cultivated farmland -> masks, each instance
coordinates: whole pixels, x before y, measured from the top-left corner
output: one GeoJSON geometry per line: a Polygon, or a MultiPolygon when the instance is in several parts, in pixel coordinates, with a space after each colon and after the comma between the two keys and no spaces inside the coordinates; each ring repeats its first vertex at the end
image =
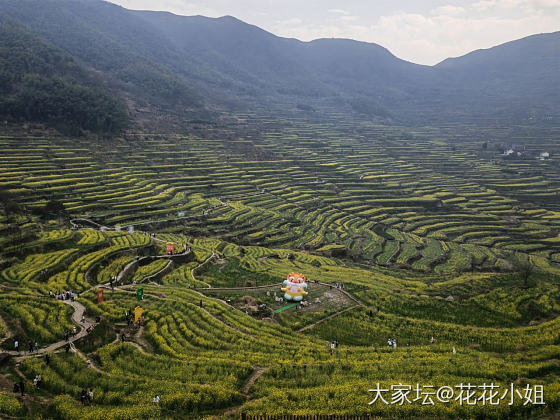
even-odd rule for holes
{"type": "Polygon", "coordinates": [[[510,127],[487,129],[464,126],[410,128],[379,126],[369,122],[267,118],[239,114],[235,131],[225,124],[190,135],[131,134],[110,141],[11,133],[0,137],[0,185],[8,203],[0,219],[2,255],[0,274],[0,347],[17,359],[0,367],[1,385],[29,381],[29,397],[25,405],[5,385],[0,390],[0,417],[21,418],[42,412],[45,418],[83,419],[184,418],[238,418],[243,414],[322,414],[452,418],[523,418],[549,415],[560,408],[560,199],[560,149],[554,129],[510,127]],[[454,399],[448,404],[369,404],[376,383],[442,386],[497,384],[503,389],[543,386],[546,405],[528,404],[520,393],[498,405],[466,404],[454,399]],[[310,279],[308,304],[287,308],[274,297],[287,273],[302,272],[310,279]],[[74,339],[75,350],[65,351],[64,331],[81,322],[71,317],[85,308],[85,325],[96,325],[91,333],[74,339]],[[145,311],[142,324],[129,323],[124,315],[138,305],[145,311]],[[94,389],[94,404],[83,407],[78,396],[83,388],[94,389]],[[520,155],[504,156],[504,145],[516,143],[520,155]],[[27,357],[28,343],[37,341],[39,357],[27,357]],[[74,301],[49,297],[68,291],[75,294],[74,301]],[[38,373],[44,382],[37,390],[30,383],[38,373]],[[541,151],[551,152],[546,161],[535,158],[541,151]],[[398,347],[387,347],[387,338],[396,338],[398,347]],[[14,348],[15,338],[23,344],[18,355],[14,348]],[[168,242],[174,243],[173,253],[165,254],[168,242]]]}

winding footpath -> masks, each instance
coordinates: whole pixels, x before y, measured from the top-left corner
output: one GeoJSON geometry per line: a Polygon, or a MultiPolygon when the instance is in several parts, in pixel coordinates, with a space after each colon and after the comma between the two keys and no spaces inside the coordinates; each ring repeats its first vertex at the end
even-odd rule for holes
{"type": "Polygon", "coordinates": [[[201,280],[196,279],[195,275],[195,271],[203,267],[207,264],[213,259],[217,257],[216,253],[212,250],[212,254],[203,262],[196,266],[197,267],[192,268],[190,273],[193,280],[207,285],[207,288],[211,288],[213,287],[209,284],[201,280]]]}
{"type": "Polygon", "coordinates": [[[61,340],[39,349],[33,352],[25,351],[15,351],[15,350],[4,352],[16,357],[14,358],[18,361],[27,357],[33,357],[54,351],[84,337],[88,334],[88,328],[94,329],[93,328],[96,324],[95,322],[91,322],[86,319],[84,323],[80,322],[86,310],[84,305],[77,301],[64,300],[62,302],[74,307],[74,312],[71,318],[74,323],[82,329],[74,336],[69,338],[69,341],[61,340]]]}

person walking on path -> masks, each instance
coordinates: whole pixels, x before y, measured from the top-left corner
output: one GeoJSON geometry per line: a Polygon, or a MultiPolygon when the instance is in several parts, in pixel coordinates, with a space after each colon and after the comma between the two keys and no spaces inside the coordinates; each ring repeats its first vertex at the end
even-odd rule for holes
{"type": "Polygon", "coordinates": [[[19,352],[19,341],[16,339],[14,343],[14,345],[15,351],[19,352]]]}
{"type": "Polygon", "coordinates": [[[25,394],[24,393],[25,386],[23,381],[20,381],[19,383],[19,387],[21,394],[22,398],[25,394]]]}

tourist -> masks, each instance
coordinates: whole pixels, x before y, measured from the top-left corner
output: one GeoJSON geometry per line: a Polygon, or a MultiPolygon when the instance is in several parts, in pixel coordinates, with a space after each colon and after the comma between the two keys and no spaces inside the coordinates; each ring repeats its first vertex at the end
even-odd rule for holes
{"type": "Polygon", "coordinates": [[[433,344],[435,343],[435,340],[433,336],[432,336],[430,340],[430,343],[433,344]]]}
{"type": "Polygon", "coordinates": [[[47,353],[45,356],[45,362],[48,367],[50,363],[50,355],[47,353]]]}
{"type": "Polygon", "coordinates": [[[156,405],[158,405],[160,400],[160,399],[159,395],[156,395],[153,400],[153,404],[156,405]]]}
{"type": "Polygon", "coordinates": [[[93,395],[93,390],[91,387],[89,391],[87,394],[88,400],[91,405],[93,403],[94,393],[93,395]]]}
{"type": "Polygon", "coordinates": [[[86,404],[87,395],[87,391],[84,389],[82,389],[80,395],[80,400],[83,406],[84,405],[86,404]]]}
{"type": "Polygon", "coordinates": [[[19,341],[16,339],[14,343],[15,351],[19,352],[19,341]]]}
{"type": "Polygon", "coordinates": [[[21,393],[21,397],[22,396],[26,395],[24,393],[25,385],[23,381],[20,381],[19,384],[19,388],[21,393]]]}

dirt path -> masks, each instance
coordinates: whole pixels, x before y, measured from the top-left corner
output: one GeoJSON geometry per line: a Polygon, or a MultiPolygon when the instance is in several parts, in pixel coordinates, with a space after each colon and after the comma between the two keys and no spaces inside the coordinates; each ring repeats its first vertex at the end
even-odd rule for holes
{"type": "MultiPolygon", "coordinates": [[[[225,327],[250,338],[255,340],[257,339],[248,332],[238,328],[229,324],[225,321],[219,318],[211,312],[204,307],[199,307],[196,303],[191,303],[198,308],[203,310],[206,314],[219,323],[225,327]]],[[[150,346],[144,344],[140,341],[144,328],[143,324],[136,336],[136,341],[138,341],[142,347],[150,348],[150,346]]],[[[147,292],[144,296],[149,296],[158,299],[166,299],[166,296],[161,296],[155,293],[151,292],[147,292]]],[[[123,288],[116,288],[115,289],[123,292],[132,293],[136,293],[135,291],[127,290],[123,288]]],[[[213,299],[206,296],[199,292],[195,291],[203,297],[209,299],[213,299]]],[[[235,308],[225,302],[220,300],[220,301],[232,308],[235,309],[235,308]]]]}
{"type": "Polygon", "coordinates": [[[138,349],[141,353],[147,354],[146,350],[137,342],[135,341],[126,341],[125,343],[133,346],[138,349]]]}
{"type": "Polygon", "coordinates": [[[88,357],[79,350],[72,344],[71,345],[71,351],[78,355],[87,364],[89,361],[90,368],[94,370],[99,373],[105,374],[109,374],[107,372],[103,371],[96,366],[88,357]]]}
{"type": "Polygon", "coordinates": [[[14,360],[18,361],[28,357],[32,357],[54,351],[85,336],[88,334],[87,329],[96,325],[95,322],[91,322],[86,319],[84,323],[80,322],[84,314],[86,309],[84,305],[77,301],[64,300],[62,302],[71,306],[75,309],[72,315],[72,321],[82,329],[73,337],[70,337],[68,341],[61,340],[39,349],[35,352],[23,351],[6,351],[9,355],[16,356],[14,360]]]}
{"type": "Polygon", "coordinates": [[[355,305],[335,313],[319,320],[313,323],[303,327],[302,328],[297,331],[299,332],[303,332],[310,329],[314,328],[316,325],[346,312],[358,307],[359,305],[355,305]]]}
{"type": "MultiPolygon", "coordinates": [[[[254,397],[248,393],[253,385],[258,379],[262,375],[270,369],[268,367],[253,366],[253,372],[244,385],[240,393],[249,401],[254,397]]],[[[239,419],[238,412],[242,409],[243,405],[237,405],[224,411],[220,416],[212,416],[211,419],[239,419]]]]}
{"type": "Polygon", "coordinates": [[[198,281],[205,284],[210,288],[212,287],[211,285],[203,281],[199,280],[196,279],[195,275],[195,271],[204,266],[208,263],[213,259],[217,257],[214,251],[212,251],[212,255],[209,257],[203,262],[195,267],[191,269],[191,276],[193,280],[194,281],[198,281]]]}
{"type": "MultiPolygon", "coordinates": [[[[116,230],[115,227],[111,227],[105,226],[93,221],[86,218],[76,218],[70,220],[71,226],[76,229],[80,228],[84,226],[90,228],[100,229],[103,228],[107,230],[116,230]]],[[[136,227],[181,220],[186,220],[195,219],[200,216],[188,215],[190,216],[183,216],[166,219],[161,219],[138,222],[131,221],[123,224],[126,225],[131,225],[136,227]]],[[[220,205],[217,205],[207,208],[202,211],[202,215],[207,216],[213,211],[221,207],[227,206],[227,203],[225,203],[218,198],[220,205]]],[[[169,190],[166,190],[158,194],[159,195],[164,193],[169,190]]]]}
{"type": "MultiPolygon", "coordinates": [[[[350,293],[345,290],[338,288],[340,289],[335,289],[339,292],[343,294],[349,298],[349,299],[353,300],[356,304],[361,306],[365,306],[363,303],[350,293]]],[[[328,283],[318,282],[320,283],[317,283],[325,286],[334,287],[332,284],[328,283]]]]}
{"type": "Polygon", "coordinates": [[[245,384],[242,390],[242,394],[243,394],[248,398],[250,398],[249,391],[252,386],[258,379],[262,375],[269,370],[269,367],[265,367],[255,366],[253,368],[254,371],[245,384]]]}
{"type": "Polygon", "coordinates": [[[133,341],[126,341],[131,344],[141,351],[143,353],[152,353],[153,351],[152,345],[146,342],[142,337],[144,330],[144,325],[141,325],[133,341]]]}

